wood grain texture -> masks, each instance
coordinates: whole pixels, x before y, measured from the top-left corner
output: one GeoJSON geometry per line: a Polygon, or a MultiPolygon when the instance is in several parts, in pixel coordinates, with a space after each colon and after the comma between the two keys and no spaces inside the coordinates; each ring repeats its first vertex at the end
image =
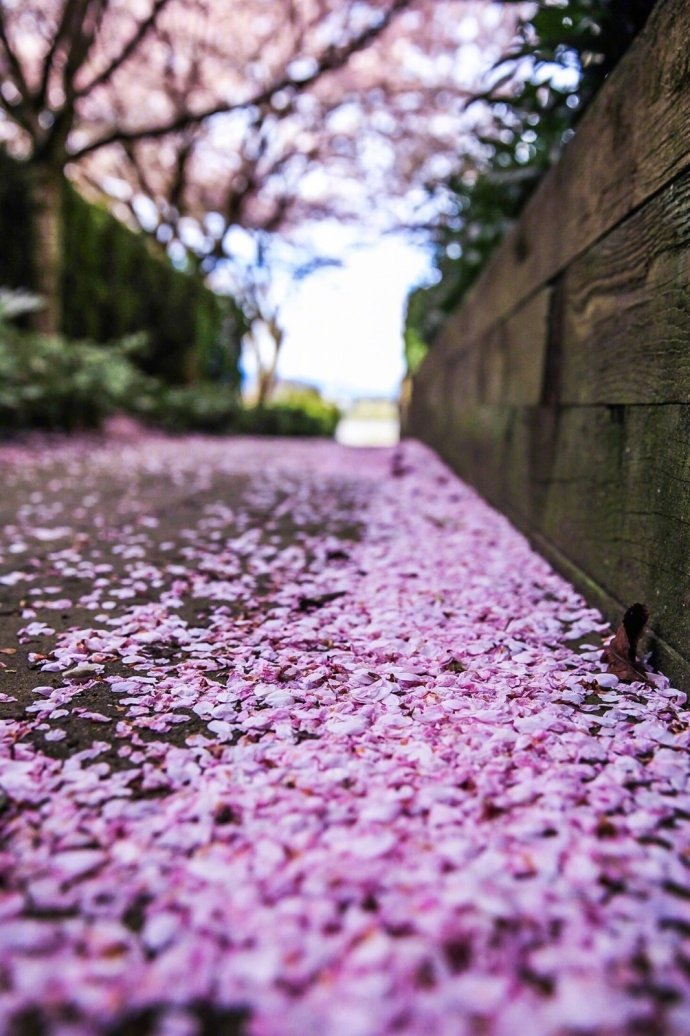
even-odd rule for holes
{"type": "Polygon", "coordinates": [[[573,264],[565,274],[562,340],[561,400],[566,403],[647,403],[690,402],[690,169],[573,264]]]}
{"type": "MultiPolygon", "coordinates": [[[[611,625],[612,631],[617,628],[630,601],[626,602],[619,600],[606,591],[540,533],[527,529],[523,530],[536,550],[540,553],[578,589],[588,601],[598,608],[611,625]]],[[[653,628],[648,628],[641,644],[641,654],[650,652],[653,667],[667,675],[675,687],[690,689],[690,661],[659,636],[653,628]]]]}
{"type": "Polygon", "coordinates": [[[645,600],[652,611],[658,658],[678,684],[690,692],[690,46],[690,1],[662,0],[638,40],[603,88],[560,163],[550,173],[462,307],[452,315],[415,378],[405,431],[431,444],[457,472],[512,518],[534,543],[610,617],[635,600],[645,600]]]}
{"type": "Polygon", "coordinates": [[[505,354],[506,380],[501,399],[506,405],[538,404],[542,398],[544,370],[547,345],[551,289],[546,287],[532,297],[501,325],[503,347],[505,354]]]}
{"type": "Polygon", "coordinates": [[[526,207],[520,221],[499,248],[460,309],[449,321],[460,325],[463,339],[476,339],[557,274],[640,205],[682,173],[690,161],[690,4],[685,0],[663,0],[652,13],[648,23],[608,80],[581,121],[576,135],[526,207]]]}
{"type": "Polygon", "coordinates": [[[545,287],[515,313],[475,340],[468,342],[461,336],[462,328],[455,324],[448,325],[415,379],[423,383],[433,369],[442,369],[447,391],[451,391],[456,404],[460,406],[476,403],[536,404],[541,400],[548,332],[551,289],[545,287]]]}
{"type": "Polygon", "coordinates": [[[533,537],[550,546],[597,589],[598,595],[626,605],[644,599],[653,611],[655,633],[688,667],[684,680],[690,678],[690,408],[683,406],[516,407],[480,405],[455,408],[445,416],[440,437],[428,436],[413,406],[412,431],[433,446],[456,471],[533,537]]]}

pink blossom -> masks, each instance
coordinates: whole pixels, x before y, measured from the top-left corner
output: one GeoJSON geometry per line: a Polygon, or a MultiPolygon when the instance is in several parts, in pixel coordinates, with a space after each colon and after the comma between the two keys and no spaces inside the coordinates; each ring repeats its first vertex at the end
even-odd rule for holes
{"type": "Polygon", "coordinates": [[[78,1036],[117,1031],[146,1017],[160,1036],[188,1036],[245,1012],[248,1036],[385,1036],[389,1033],[443,1036],[653,1032],[682,1036],[689,1017],[687,819],[690,812],[689,734],[683,695],[659,675],[652,686],[625,687],[600,670],[602,619],[510,526],[423,447],[405,443],[405,475],[389,479],[391,451],[352,451],[332,444],[142,435],[138,437],[0,446],[9,484],[27,501],[0,537],[0,580],[31,603],[19,639],[41,638],[29,656],[32,692],[5,685],[7,718],[0,725],[0,973],[0,1031],[34,1015],[48,1034],[78,1036]],[[67,587],[81,619],[61,616],[67,587]]]}

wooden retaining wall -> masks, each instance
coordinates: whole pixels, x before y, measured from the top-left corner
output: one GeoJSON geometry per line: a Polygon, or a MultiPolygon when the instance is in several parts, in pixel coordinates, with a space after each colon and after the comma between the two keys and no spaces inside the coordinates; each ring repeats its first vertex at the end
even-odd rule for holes
{"type": "Polygon", "coordinates": [[[686,0],[660,0],[646,27],[599,94],[560,161],[547,177],[463,304],[450,318],[413,381],[405,432],[431,444],[454,469],[528,534],[536,546],[615,622],[624,607],[640,599],[651,608],[655,662],[686,690],[690,690],[690,45],[690,3],[686,0]]]}

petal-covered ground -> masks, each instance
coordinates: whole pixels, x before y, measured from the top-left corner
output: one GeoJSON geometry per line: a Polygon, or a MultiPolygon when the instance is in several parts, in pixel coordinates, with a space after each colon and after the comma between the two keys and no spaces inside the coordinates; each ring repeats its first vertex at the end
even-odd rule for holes
{"type": "Polygon", "coordinates": [[[377,1036],[389,1033],[500,1036],[687,1033],[690,1029],[690,740],[683,695],[658,676],[654,686],[620,684],[600,664],[602,621],[510,526],[418,444],[405,444],[402,463],[389,450],[357,451],[332,444],[144,437],[3,447],[0,674],[0,1032],[16,1034],[155,1034],[159,1036],[377,1036]]]}

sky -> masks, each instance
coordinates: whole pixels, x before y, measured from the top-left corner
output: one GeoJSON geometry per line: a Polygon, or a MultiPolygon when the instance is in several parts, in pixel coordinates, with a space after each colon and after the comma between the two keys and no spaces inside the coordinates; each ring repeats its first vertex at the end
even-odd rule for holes
{"type": "MultiPolygon", "coordinates": [[[[281,316],[286,332],[278,367],[278,378],[302,381],[315,385],[329,398],[341,401],[364,396],[396,398],[404,371],[402,332],[405,300],[408,290],[429,276],[428,251],[393,236],[342,251],[343,266],[321,270],[290,288],[281,316]]],[[[253,374],[250,356],[245,353],[244,361],[249,379],[253,374]]]]}

